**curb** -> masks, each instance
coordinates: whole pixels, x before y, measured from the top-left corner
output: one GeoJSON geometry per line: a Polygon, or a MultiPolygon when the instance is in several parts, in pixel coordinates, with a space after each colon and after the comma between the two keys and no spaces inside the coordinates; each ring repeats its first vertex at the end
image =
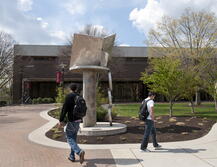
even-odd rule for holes
{"type": "MultiPolygon", "coordinates": [[[[49,122],[37,129],[32,132],[28,135],[28,139],[33,142],[44,146],[59,148],[68,149],[70,148],[68,144],[65,142],[56,141],[49,138],[45,135],[47,131],[48,131],[58,123],[58,120],[48,115],[48,112],[58,108],[54,108],[40,112],[40,116],[45,119],[49,121],[49,122]]],[[[193,146],[197,145],[206,144],[210,142],[217,141],[217,123],[215,123],[207,135],[197,139],[186,141],[170,142],[166,142],[162,144],[165,146],[174,145],[182,147],[185,146],[193,146]]],[[[135,143],[137,144],[80,144],[78,145],[84,149],[124,149],[129,148],[127,149],[134,148],[138,148],[140,147],[140,143],[135,143]]]]}

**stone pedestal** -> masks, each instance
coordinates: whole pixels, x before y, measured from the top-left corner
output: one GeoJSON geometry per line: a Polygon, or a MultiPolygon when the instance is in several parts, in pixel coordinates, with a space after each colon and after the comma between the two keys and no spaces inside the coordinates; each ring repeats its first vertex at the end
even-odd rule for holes
{"type": "Polygon", "coordinates": [[[81,123],[80,126],[81,130],[78,133],[78,135],[85,136],[103,136],[114,135],[118,134],[125,133],[127,129],[127,126],[125,124],[117,123],[113,123],[113,127],[112,125],[111,127],[109,122],[97,122],[95,126],[93,127],[83,127],[83,126],[81,123]]]}
{"type": "Polygon", "coordinates": [[[83,74],[83,96],[86,102],[87,106],[87,111],[86,115],[83,119],[83,127],[94,127],[96,124],[96,72],[92,71],[84,71],[83,74]]]}

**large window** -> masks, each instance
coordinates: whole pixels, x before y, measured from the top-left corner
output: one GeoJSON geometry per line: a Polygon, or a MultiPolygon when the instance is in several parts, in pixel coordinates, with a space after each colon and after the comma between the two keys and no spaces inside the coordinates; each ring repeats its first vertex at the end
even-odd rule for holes
{"type": "Polygon", "coordinates": [[[30,96],[31,98],[35,98],[42,97],[42,98],[46,97],[50,97],[54,98],[56,95],[56,83],[54,82],[32,82],[30,90],[30,96]]]}

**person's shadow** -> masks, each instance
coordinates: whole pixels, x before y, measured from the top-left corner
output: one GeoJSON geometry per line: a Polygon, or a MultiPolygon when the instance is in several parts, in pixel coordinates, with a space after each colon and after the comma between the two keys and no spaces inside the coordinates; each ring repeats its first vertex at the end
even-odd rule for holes
{"type": "Polygon", "coordinates": [[[138,159],[126,159],[128,158],[124,159],[126,158],[116,159],[110,159],[112,158],[108,159],[110,158],[106,159],[102,158],[103,159],[89,159],[85,160],[86,164],[81,167],[96,167],[100,165],[105,165],[107,167],[116,167],[116,165],[133,165],[138,164],[142,161],[144,160],[138,159]]]}
{"type": "MultiPolygon", "coordinates": [[[[108,159],[104,158],[97,158],[95,159],[89,159],[85,160],[86,164],[85,164],[81,167],[96,167],[100,165],[107,167],[115,167],[117,165],[134,165],[139,164],[144,160],[140,159],[131,159],[119,158],[115,159],[109,158],[108,159]]],[[[149,153],[196,153],[197,153],[201,151],[206,151],[206,149],[200,149],[182,148],[161,148],[154,150],[149,153]]],[[[144,152],[144,153],[149,154],[145,152],[144,152]]]]}
{"type": "Polygon", "coordinates": [[[206,149],[198,149],[184,148],[159,148],[150,152],[159,153],[169,153],[167,152],[176,153],[197,153],[201,151],[206,151],[206,149]]]}

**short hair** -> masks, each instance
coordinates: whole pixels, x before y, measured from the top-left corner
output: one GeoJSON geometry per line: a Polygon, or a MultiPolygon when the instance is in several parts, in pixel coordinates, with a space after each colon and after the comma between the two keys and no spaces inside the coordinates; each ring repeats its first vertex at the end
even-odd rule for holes
{"type": "Polygon", "coordinates": [[[76,91],[77,89],[77,85],[75,84],[70,84],[69,88],[73,91],[76,91]]]}
{"type": "Polygon", "coordinates": [[[148,96],[154,96],[157,95],[153,92],[150,92],[149,91],[148,96]]]}

